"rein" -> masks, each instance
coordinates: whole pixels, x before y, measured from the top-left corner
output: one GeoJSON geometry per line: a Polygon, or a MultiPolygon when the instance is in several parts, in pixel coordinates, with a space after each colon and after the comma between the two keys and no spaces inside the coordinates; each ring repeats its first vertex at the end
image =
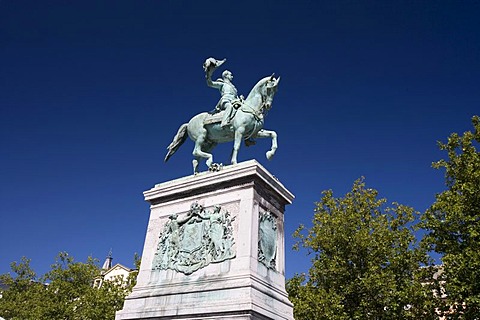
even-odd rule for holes
{"type": "Polygon", "coordinates": [[[262,119],[264,112],[265,107],[265,103],[266,102],[262,101],[262,104],[259,110],[257,111],[252,107],[244,102],[243,102],[241,107],[239,108],[242,112],[246,113],[251,114],[254,116],[257,121],[259,121],[262,119]]]}
{"type": "Polygon", "coordinates": [[[242,111],[253,115],[257,121],[260,121],[264,115],[266,115],[265,107],[266,103],[266,99],[267,98],[262,95],[261,96],[262,102],[260,108],[256,110],[245,102],[246,101],[242,101],[241,107],[239,109],[242,111]]]}
{"type": "Polygon", "coordinates": [[[266,114],[267,112],[265,107],[266,105],[266,99],[267,98],[262,95],[261,94],[262,102],[260,108],[256,111],[254,108],[243,101],[241,107],[238,109],[245,113],[251,114],[253,115],[255,120],[254,124],[254,128],[248,136],[243,139],[247,140],[251,138],[256,131],[257,130],[258,122],[262,120],[262,119],[266,114]]]}

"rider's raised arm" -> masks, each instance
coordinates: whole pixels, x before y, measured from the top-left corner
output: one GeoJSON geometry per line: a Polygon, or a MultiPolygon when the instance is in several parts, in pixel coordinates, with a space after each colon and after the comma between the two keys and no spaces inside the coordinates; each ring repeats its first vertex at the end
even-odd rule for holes
{"type": "Polygon", "coordinates": [[[206,81],[208,86],[211,87],[218,89],[219,89],[223,86],[223,82],[216,80],[218,81],[212,81],[210,77],[207,77],[207,81],[206,81]]]}
{"type": "Polygon", "coordinates": [[[207,84],[210,88],[211,87],[218,89],[221,89],[222,85],[223,87],[223,82],[217,81],[212,81],[211,79],[207,79],[207,84]]]}
{"type": "Polygon", "coordinates": [[[212,81],[211,76],[211,72],[207,72],[206,77],[206,81],[208,86],[211,87],[218,89],[219,89],[223,86],[223,82],[219,79],[215,81],[212,81]]]}

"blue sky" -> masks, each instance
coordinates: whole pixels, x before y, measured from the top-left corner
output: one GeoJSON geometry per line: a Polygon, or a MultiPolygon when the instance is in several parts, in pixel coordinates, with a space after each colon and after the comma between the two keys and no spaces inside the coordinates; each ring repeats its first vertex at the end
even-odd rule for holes
{"type": "MultiPolygon", "coordinates": [[[[112,247],[114,260],[132,267],[133,252],[141,253],[149,214],[142,192],[159,183],[191,174],[192,142],[186,142],[167,164],[162,163],[166,148],[179,126],[197,113],[212,109],[219,98],[219,92],[206,86],[202,64],[207,57],[228,58],[224,66],[233,72],[235,86],[245,96],[259,79],[274,72],[282,78],[272,109],[266,119],[265,128],[278,131],[280,148],[271,162],[263,158],[271,141],[259,141],[255,147],[240,150],[239,161],[256,159],[281,181],[297,198],[286,210],[286,246],[290,249],[294,242],[291,235],[300,223],[309,224],[322,190],[332,189],[338,197],[350,190],[354,180],[364,175],[368,187],[377,189],[383,197],[424,211],[444,188],[443,172],[431,169],[431,162],[444,157],[435,144],[437,140],[445,140],[451,132],[463,132],[471,128],[471,116],[480,113],[480,3],[476,1],[246,1],[209,2],[177,1],[0,1],[0,217],[0,274],[9,271],[9,263],[27,255],[39,274],[46,272],[58,252],[65,250],[83,262],[90,255],[103,260],[112,247]]],[[[286,275],[307,271],[310,259],[305,253],[289,251],[286,256],[286,275]]],[[[228,162],[231,143],[215,149],[214,155],[217,162],[228,162]]]]}

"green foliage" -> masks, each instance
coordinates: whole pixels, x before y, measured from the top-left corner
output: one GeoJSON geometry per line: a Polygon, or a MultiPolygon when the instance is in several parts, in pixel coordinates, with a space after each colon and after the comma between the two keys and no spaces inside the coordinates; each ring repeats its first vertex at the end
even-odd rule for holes
{"type": "Polygon", "coordinates": [[[287,290],[293,305],[296,320],[307,319],[424,319],[435,318],[432,292],[429,285],[425,283],[425,272],[429,268],[419,268],[430,263],[426,248],[418,244],[414,235],[416,228],[414,224],[420,214],[411,208],[394,202],[392,207],[385,207],[386,199],[379,199],[377,190],[366,189],[362,178],[354,182],[353,189],[342,198],[334,198],[332,190],[324,191],[321,201],[317,203],[312,226],[305,235],[303,225],[293,235],[299,239],[297,245],[307,248],[313,256],[312,265],[307,275],[297,275],[287,283],[287,290]]]}
{"type": "Polygon", "coordinates": [[[433,163],[434,168],[444,168],[447,190],[437,195],[435,203],[430,207],[425,216],[425,228],[430,231],[425,240],[437,252],[442,254],[444,287],[447,298],[444,308],[449,314],[449,318],[476,319],[480,313],[480,154],[477,148],[480,142],[480,119],[477,115],[472,120],[474,131],[467,131],[461,136],[456,133],[451,134],[446,144],[439,142],[440,149],[446,151],[449,159],[433,163]],[[451,312],[450,308],[453,308],[455,312],[451,312]]]}
{"type": "MultiPolygon", "coordinates": [[[[115,311],[121,309],[125,298],[135,284],[136,274],[131,274],[127,280],[117,279],[113,281],[104,281],[100,288],[94,288],[93,283],[96,278],[100,277],[102,270],[98,267],[96,259],[88,258],[87,263],[75,262],[73,257],[62,251],[57,257],[49,272],[37,280],[35,273],[30,266],[30,260],[23,257],[20,263],[12,262],[11,267],[14,277],[9,274],[0,275],[0,280],[9,288],[2,292],[2,298],[0,298],[0,316],[8,320],[79,320],[92,319],[99,320],[114,319],[115,311]]],[[[137,256],[134,263],[140,263],[137,256]]]]}
{"type": "Polygon", "coordinates": [[[23,257],[20,263],[14,262],[11,263],[11,270],[17,275],[14,279],[8,274],[0,275],[0,281],[9,288],[9,289],[2,292],[2,298],[0,298],[0,316],[8,320],[34,319],[38,317],[36,305],[35,301],[41,301],[45,286],[37,281],[35,272],[30,268],[30,260],[24,257],[23,257]]]}

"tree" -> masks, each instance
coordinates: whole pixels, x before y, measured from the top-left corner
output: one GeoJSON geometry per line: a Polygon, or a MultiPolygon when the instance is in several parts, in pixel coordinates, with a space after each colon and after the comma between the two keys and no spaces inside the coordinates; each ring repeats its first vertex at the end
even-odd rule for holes
{"type": "Polygon", "coordinates": [[[101,288],[93,288],[93,280],[101,275],[101,271],[95,259],[89,258],[86,263],[75,262],[73,257],[62,251],[57,257],[50,271],[37,280],[35,272],[31,268],[29,259],[23,258],[21,263],[11,263],[12,271],[17,276],[13,277],[8,274],[2,275],[0,279],[9,288],[2,293],[0,301],[0,316],[8,320],[55,320],[114,319],[115,311],[122,309],[124,298],[131,290],[135,282],[135,278],[123,279],[117,279],[113,281],[104,281],[101,288]]]}
{"type": "Polygon", "coordinates": [[[479,319],[480,311],[480,154],[477,148],[480,142],[480,119],[477,115],[472,120],[474,131],[467,131],[461,136],[456,133],[451,134],[446,143],[438,142],[440,149],[446,151],[449,159],[433,163],[433,167],[439,169],[444,167],[447,190],[437,195],[435,203],[427,210],[425,217],[425,228],[429,231],[425,241],[430,244],[431,248],[442,255],[444,288],[446,295],[446,304],[444,310],[450,318],[479,319]]]}
{"type": "Polygon", "coordinates": [[[8,320],[33,319],[38,317],[36,310],[36,302],[42,301],[42,295],[45,290],[44,285],[37,281],[36,273],[30,268],[30,260],[24,257],[23,257],[20,263],[14,262],[11,263],[11,269],[17,276],[14,278],[8,274],[0,275],[0,282],[9,289],[4,290],[0,299],[0,316],[8,320]]]}
{"type": "Polygon", "coordinates": [[[294,305],[294,312],[296,319],[412,319],[419,318],[424,319],[435,318],[432,292],[424,280],[424,271],[429,269],[420,266],[429,264],[430,260],[426,249],[417,242],[414,233],[416,229],[414,224],[419,215],[414,209],[394,202],[391,208],[385,207],[386,199],[379,199],[377,190],[365,188],[363,178],[354,182],[353,189],[342,198],[335,198],[331,190],[324,191],[321,201],[317,203],[313,219],[313,225],[304,236],[303,231],[305,227],[301,226],[293,235],[298,239],[297,250],[300,245],[308,249],[313,256],[312,265],[307,275],[297,275],[287,282],[287,290],[294,305]]]}

